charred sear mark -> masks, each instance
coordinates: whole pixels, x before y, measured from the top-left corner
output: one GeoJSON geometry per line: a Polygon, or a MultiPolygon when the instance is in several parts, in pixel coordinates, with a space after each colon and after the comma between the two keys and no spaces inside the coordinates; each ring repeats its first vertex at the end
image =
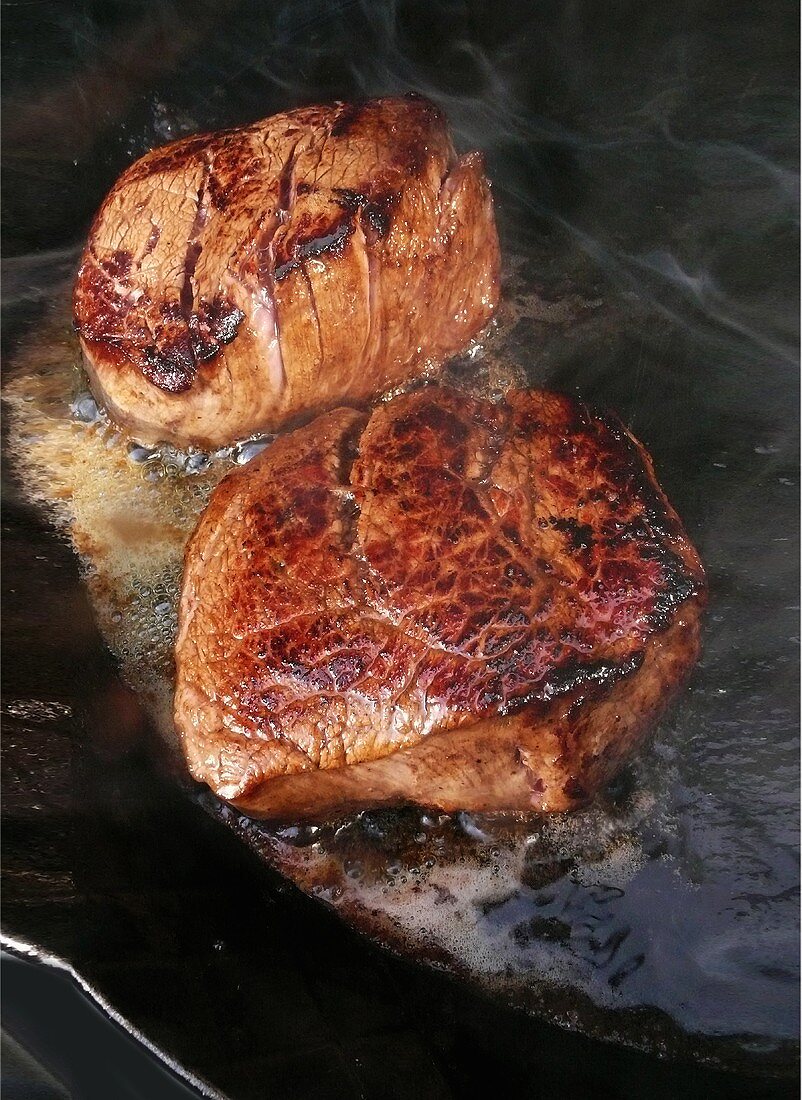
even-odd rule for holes
{"type": "Polygon", "coordinates": [[[144,348],[144,361],[142,367],[142,373],[149,381],[164,391],[175,394],[183,393],[191,387],[195,374],[196,364],[188,336],[184,338],[178,338],[172,343],[164,343],[158,348],[153,346],[144,348]]]}
{"type": "Polygon", "coordinates": [[[212,137],[216,140],[234,131],[217,131],[214,135],[204,134],[193,135],[176,141],[154,150],[134,163],[128,170],[125,177],[126,182],[135,182],[176,167],[186,165],[193,157],[204,155],[212,137]]]}
{"type": "Polygon", "coordinates": [[[665,630],[670,623],[673,613],[678,606],[690,598],[704,598],[704,589],[696,578],[689,575],[682,560],[668,549],[662,548],[654,552],[654,558],[661,563],[664,584],[655,596],[651,613],[648,619],[649,625],[656,630],[665,630]]]}
{"type": "Polygon", "coordinates": [[[552,519],[552,526],[567,536],[569,551],[589,550],[594,544],[593,528],[588,524],[581,524],[573,517],[552,519]]]}
{"type": "Polygon", "coordinates": [[[301,260],[318,256],[324,253],[341,251],[345,241],[352,232],[352,227],[349,223],[344,222],[322,236],[307,240],[297,246],[296,256],[301,260]]]}
{"type": "Polygon", "coordinates": [[[438,121],[445,125],[446,118],[442,110],[431,100],[420,93],[414,91],[410,91],[404,94],[403,98],[414,103],[420,107],[421,113],[429,117],[430,119],[438,121]]]}
{"type": "Polygon", "coordinates": [[[100,265],[110,278],[122,283],[126,282],[129,278],[131,273],[133,260],[132,254],[126,250],[120,249],[113,252],[111,256],[100,261],[100,265]]]}
{"type": "Polygon", "coordinates": [[[197,361],[205,362],[213,358],[219,351],[221,347],[230,343],[236,335],[239,325],[244,318],[243,312],[226,297],[219,294],[209,303],[201,297],[196,311],[190,318],[190,335],[193,352],[197,361]]]}
{"type": "Polygon", "coordinates": [[[644,651],[637,651],[626,660],[618,663],[610,661],[600,661],[585,663],[578,660],[569,661],[553,674],[549,682],[550,695],[562,695],[572,691],[608,687],[637,671],[643,663],[644,651]]]}
{"type": "Polygon", "coordinates": [[[222,185],[216,173],[212,171],[209,176],[207,187],[207,191],[210,202],[216,211],[221,212],[225,211],[229,203],[229,199],[228,188],[222,185]]]}
{"type": "Polygon", "coordinates": [[[574,803],[581,804],[588,800],[589,795],[587,789],[580,780],[572,776],[568,779],[564,785],[564,791],[567,797],[574,803]]]}
{"type": "Polygon", "coordinates": [[[520,681],[516,695],[510,693],[510,683],[505,684],[506,692],[502,693],[499,686],[499,705],[494,708],[501,716],[509,716],[529,706],[541,706],[558,697],[563,697],[572,693],[578,693],[576,705],[583,703],[588,696],[607,689],[638,670],[643,662],[645,654],[641,651],[618,663],[607,661],[583,662],[577,659],[571,659],[562,664],[552,664],[546,676],[535,684],[527,683],[526,678],[521,679],[521,654],[514,652],[508,655],[506,662],[494,661],[489,663],[489,667],[501,673],[501,680],[520,681]]]}
{"type": "Polygon", "coordinates": [[[385,237],[389,233],[391,222],[388,206],[371,203],[364,207],[362,214],[362,225],[363,231],[368,239],[372,237],[385,237]]]}
{"type": "Polygon", "coordinates": [[[345,210],[352,214],[357,212],[359,208],[366,205],[369,200],[363,192],[357,190],[346,188],[333,188],[332,190],[339,205],[345,210]]]}
{"type": "Polygon", "coordinates": [[[157,224],[151,223],[152,226],[142,256],[143,259],[150,255],[156,247],[161,237],[161,229],[157,224]]]}
{"type": "Polygon", "coordinates": [[[133,264],[131,253],[125,250],[117,250],[107,257],[100,258],[90,249],[90,255],[83,263],[76,286],[74,303],[75,311],[73,326],[85,340],[119,342],[127,333],[131,302],[132,286],[130,276],[133,264]]]}
{"type": "Polygon", "coordinates": [[[339,138],[347,135],[350,131],[358,122],[365,108],[364,102],[356,102],[343,105],[333,126],[330,132],[332,138],[339,138]]]}
{"type": "Polygon", "coordinates": [[[329,225],[326,231],[319,231],[313,236],[305,236],[301,239],[296,238],[290,245],[286,240],[282,243],[281,254],[277,251],[274,277],[276,281],[281,281],[302,265],[305,260],[326,254],[337,256],[341,255],[349,238],[353,232],[353,225],[350,218],[345,217],[338,222],[329,225]]]}
{"type": "Polygon", "coordinates": [[[655,562],[659,565],[663,580],[655,595],[649,623],[655,630],[663,630],[668,626],[673,611],[682,603],[691,598],[706,600],[706,586],[703,573],[698,567],[691,568],[672,547],[671,540],[685,539],[681,525],[656,482],[648,474],[640,448],[615,413],[596,416],[598,421],[623,453],[623,461],[616,471],[619,482],[628,481],[643,506],[643,512],[618,534],[622,540],[631,539],[637,543],[642,559],[655,562]]]}
{"type": "Polygon", "coordinates": [[[359,215],[361,227],[368,243],[371,244],[380,238],[386,237],[391,228],[393,207],[397,204],[399,197],[397,191],[379,195],[372,195],[366,191],[343,188],[334,188],[333,192],[339,205],[350,214],[359,215]]]}

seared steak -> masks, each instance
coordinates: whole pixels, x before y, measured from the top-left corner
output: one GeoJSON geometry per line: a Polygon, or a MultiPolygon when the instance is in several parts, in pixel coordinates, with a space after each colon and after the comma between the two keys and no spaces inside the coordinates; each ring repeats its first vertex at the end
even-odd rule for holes
{"type": "Polygon", "coordinates": [[[258,431],[272,431],[344,402],[359,402],[413,377],[465,347],[489,321],[498,301],[499,252],[489,188],[478,152],[456,157],[442,113],[424,98],[411,96],[299,109],[241,128],[187,138],[146,154],[120,177],[94,220],[75,287],[73,312],[93,387],[112,415],[143,440],[218,446],[258,431]]]}
{"type": "Polygon", "coordinates": [[[382,405],[370,416],[341,408],[278,440],[249,465],[221,481],[187,547],[177,649],[176,721],[193,776],[253,815],[297,820],[352,808],[411,801],[446,810],[564,810],[580,804],[613,774],[684,679],[698,653],[698,619],[706,587],[699,559],[657,483],[649,456],[616,419],[593,414],[580,402],[548,392],[511,392],[500,405],[432,386],[382,405]]]}

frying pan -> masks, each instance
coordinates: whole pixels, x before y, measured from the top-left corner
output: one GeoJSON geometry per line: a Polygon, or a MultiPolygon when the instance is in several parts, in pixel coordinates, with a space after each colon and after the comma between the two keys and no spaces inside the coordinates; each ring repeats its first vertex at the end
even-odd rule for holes
{"type": "MultiPolygon", "coordinates": [[[[185,133],[255,119],[296,104],[413,89],[438,99],[452,121],[459,147],[485,150],[506,254],[519,259],[505,290],[536,295],[541,315],[519,315],[512,345],[532,380],[616,409],[650,449],[664,486],[701,551],[712,586],[703,657],[690,686],[659,730],[653,757],[665,773],[661,823],[642,822],[642,862],[614,918],[639,964],[621,979],[620,1005],[600,1009],[581,980],[534,1008],[379,948],[284,882],[263,863],[259,833],[240,821],[234,834],[164,777],[157,740],[97,634],[72,552],[22,498],[7,460],[4,493],[4,937],[10,949],[65,963],[105,1009],[207,1095],[476,1097],[489,1091],[560,1097],[649,1089],[650,1095],[783,1096],[795,1088],[798,1023],[798,447],[796,6],[792,5],[581,3],[247,3],[248,1],[8,5],[5,25],[4,358],[8,370],[70,278],[89,219],[119,171],[146,148],[185,133]],[[600,304],[577,318],[576,301],[600,304]]],[[[592,981],[607,982],[619,940],[602,940],[592,981]]],[[[579,889],[580,903],[567,921],[569,947],[590,914],[579,889]]]]}

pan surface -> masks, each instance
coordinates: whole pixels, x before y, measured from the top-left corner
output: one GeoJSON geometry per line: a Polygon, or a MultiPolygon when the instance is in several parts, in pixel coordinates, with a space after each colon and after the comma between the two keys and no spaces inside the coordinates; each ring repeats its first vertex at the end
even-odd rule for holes
{"type": "MultiPolygon", "coordinates": [[[[250,119],[296,103],[413,88],[438,98],[453,121],[459,146],[486,150],[507,259],[504,314],[483,360],[453,367],[458,379],[473,370],[521,377],[615,408],[652,452],[659,476],[703,556],[712,586],[703,657],[691,684],[658,731],[655,745],[592,812],[517,834],[494,822],[423,820],[413,813],[366,815],[344,829],[278,835],[238,817],[201,792],[181,793],[137,699],[121,682],[98,636],[71,552],[19,493],[19,477],[36,445],[7,461],[4,706],[5,926],[8,942],[64,957],[110,1006],[160,1049],[229,1096],[259,1095],[266,1075],[288,1094],[367,1095],[393,1058],[401,1071],[398,1095],[467,1095],[488,1065],[511,1085],[543,1072],[554,1096],[645,1073],[671,1096],[671,1068],[543,1026],[520,1010],[620,1044],[754,1073],[776,1078],[793,1072],[798,1021],[798,902],[797,575],[798,547],[796,114],[790,6],[775,3],[747,13],[699,3],[667,15],[621,4],[600,23],[580,4],[484,10],[481,5],[265,6],[178,4],[96,14],[56,6],[43,42],[14,27],[6,177],[5,351],[16,380],[56,369],[70,350],[62,311],[82,229],[119,169],[148,146],[186,131],[250,119]],[[393,949],[462,974],[462,985],[378,953],[263,869],[278,866],[352,924],[393,949]],[[439,922],[436,903],[456,866],[462,876],[439,922]],[[198,805],[229,825],[244,848],[198,811],[198,805]]],[[[749,1095],[750,1080],[696,1068],[692,1082],[713,1095],[749,1095]]]]}

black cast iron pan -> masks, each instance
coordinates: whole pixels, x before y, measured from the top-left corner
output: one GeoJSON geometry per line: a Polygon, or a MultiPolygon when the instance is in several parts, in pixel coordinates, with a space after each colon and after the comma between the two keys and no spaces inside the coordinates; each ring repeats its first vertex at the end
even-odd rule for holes
{"type": "MultiPolygon", "coordinates": [[[[798,406],[795,31],[790,4],[745,8],[693,2],[672,11],[623,3],[604,10],[580,4],[44,4],[6,10],[4,355],[8,371],[68,282],[87,221],[120,169],[145,148],[188,131],[239,122],[302,102],[413,89],[437,97],[452,118],[460,146],[486,150],[506,252],[522,258],[506,289],[556,306],[561,323],[520,315],[513,343],[532,379],[616,408],[650,448],[667,490],[706,560],[712,593],[703,660],[687,692],[657,735],[667,768],[659,830],[648,816],[639,826],[645,861],[616,916],[645,960],[628,976],[626,1014],[600,1012],[590,989],[575,983],[552,1014],[528,1015],[520,1004],[374,946],[266,868],[258,831],[224,829],[160,772],[158,743],[97,634],[71,551],[22,499],[7,461],[4,519],[4,932],[10,949],[63,960],[106,1009],[205,1090],[230,1096],[479,1096],[491,1087],[503,1094],[623,1096],[634,1088],[659,1095],[770,1096],[790,1095],[796,1066],[798,827],[797,708],[798,406]],[[573,325],[577,301],[602,305],[573,325]]],[[[581,903],[566,942],[580,944],[581,903]]],[[[601,959],[594,982],[619,972],[601,959]]]]}

